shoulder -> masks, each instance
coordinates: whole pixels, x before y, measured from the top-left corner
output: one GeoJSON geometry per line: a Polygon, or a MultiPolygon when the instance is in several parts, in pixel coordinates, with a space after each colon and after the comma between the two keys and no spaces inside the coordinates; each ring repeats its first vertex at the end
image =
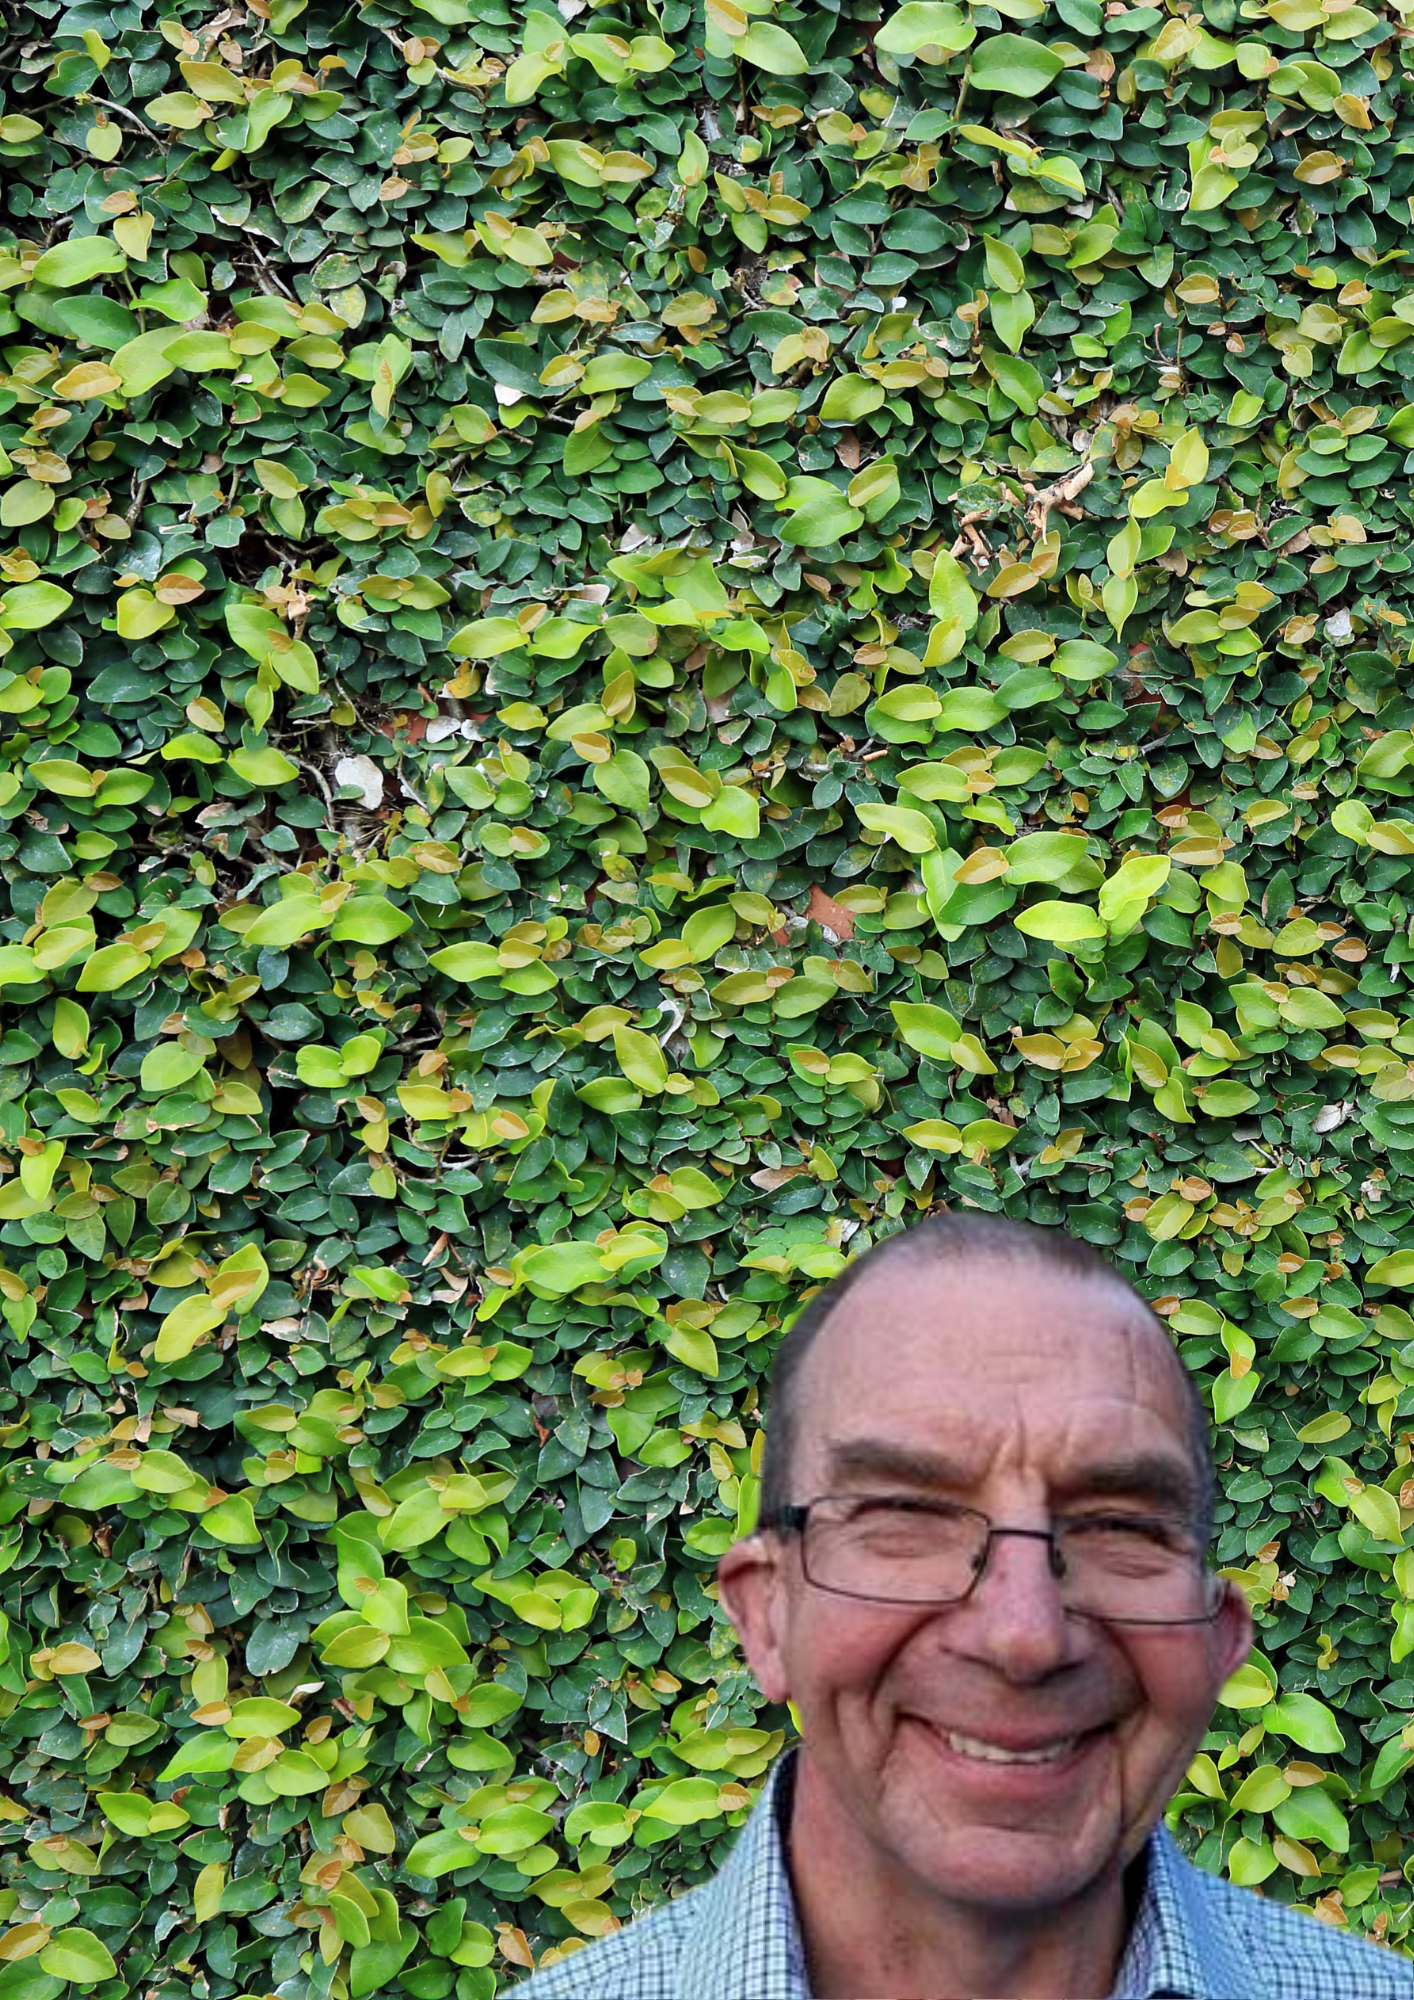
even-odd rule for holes
{"type": "Polygon", "coordinates": [[[1414,2000],[1414,1963],[1403,1954],[1371,1944],[1342,1928],[1326,1924],[1305,1911],[1287,1906],[1215,1877],[1203,1875],[1205,1896],[1212,1916],[1232,1932],[1264,1979],[1263,1991],[1274,2000],[1414,2000]]]}
{"type": "Polygon", "coordinates": [[[697,1913],[700,1888],[659,1906],[641,1918],[513,1988],[514,2000],[671,2000],[677,1989],[677,1971],[683,1945],[697,1913]]]}

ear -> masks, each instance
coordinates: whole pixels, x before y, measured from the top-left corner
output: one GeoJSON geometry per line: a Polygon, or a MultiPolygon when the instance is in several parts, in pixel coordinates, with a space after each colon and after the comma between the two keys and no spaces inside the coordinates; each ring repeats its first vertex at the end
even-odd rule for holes
{"type": "Polygon", "coordinates": [[[1234,1583],[1226,1581],[1223,1596],[1213,1627],[1215,1663],[1222,1683],[1241,1667],[1250,1655],[1255,1638],[1255,1629],[1250,1605],[1245,1593],[1234,1583]]]}
{"type": "Polygon", "coordinates": [[[786,1665],[786,1634],[789,1610],[788,1553],[774,1535],[756,1534],[735,1543],[721,1558],[718,1565],[719,1596],[736,1630],[754,1676],[768,1702],[775,1704],[786,1701],[790,1693],[786,1665]]]}

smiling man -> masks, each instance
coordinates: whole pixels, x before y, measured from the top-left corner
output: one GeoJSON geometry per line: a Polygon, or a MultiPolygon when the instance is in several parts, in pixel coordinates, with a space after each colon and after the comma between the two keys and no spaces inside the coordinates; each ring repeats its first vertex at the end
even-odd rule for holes
{"type": "Polygon", "coordinates": [[[875,1248],[814,1299],[775,1357],[760,1527],[721,1560],[720,1589],[764,1695],[796,1706],[803,1742],[775,1771],[722,1872],[711,1882],[541,1974],[521,1989],[527,2000],[1087,2000],[1106,1994],[1129,2000],[1412,2000],[1412,1964],[1193,1868],[1160,1825],[1228,1677],[1246,1658],[1253,1634],[1245,1598],[1207,1567],[1214,1484],[1204,1410],[1159,1321],[1097,1253],[1063,1234],[969,1212],[934,1219],[875,1248]]]}

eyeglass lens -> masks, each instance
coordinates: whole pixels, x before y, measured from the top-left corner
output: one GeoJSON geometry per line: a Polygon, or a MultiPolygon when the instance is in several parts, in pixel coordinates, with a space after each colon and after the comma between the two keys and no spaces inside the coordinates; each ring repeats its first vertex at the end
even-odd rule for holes
{"type": "MultiPolygon", "coordinates": [[[[813,1503],[807,1521],[803,1552],[807,1577],[820,1588],[875,1601],[947,1604],[968,1596],[988,1559],[994,1526],[984,1514],[967,1509],[853,1499],[813,1503]]],[[[1061,1521],[1054,1529],[1052,1565],[1064,1604],[1068,1609],[1118,1621],[1165,1623],[1197,1621],[1208,1616],[1210,1583],[1190,1529],[1172,1520],[1120,1512],[1061,1521]]]]}

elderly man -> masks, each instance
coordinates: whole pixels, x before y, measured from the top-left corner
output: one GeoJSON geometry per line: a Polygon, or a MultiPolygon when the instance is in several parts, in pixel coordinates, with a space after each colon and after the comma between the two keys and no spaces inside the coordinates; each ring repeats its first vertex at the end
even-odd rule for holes
{"type": "Polygon", "coordinates": [[[1068,1236],[970,1212],[931,1220],[861,1257],[802,1313],[776,1355],[761,1525],[721,1560],[721,1593],[767,1700],[795,1703],[804,1740],[777,1768],[719,1877],[529,1981],[524,2000],[996,2000],[1004,1996],[1208,2000],[1412,2000],[1412,1964],[1193,1868],[1163,1829],[1160,1816],[1196,1750],[1223,1682],[1246,1659],[1253,1635],[1245,1598],[1206,1567],[1214,1487],[1204,1411],[1158,1320],[1103,1258],[1068,1236]]]}

